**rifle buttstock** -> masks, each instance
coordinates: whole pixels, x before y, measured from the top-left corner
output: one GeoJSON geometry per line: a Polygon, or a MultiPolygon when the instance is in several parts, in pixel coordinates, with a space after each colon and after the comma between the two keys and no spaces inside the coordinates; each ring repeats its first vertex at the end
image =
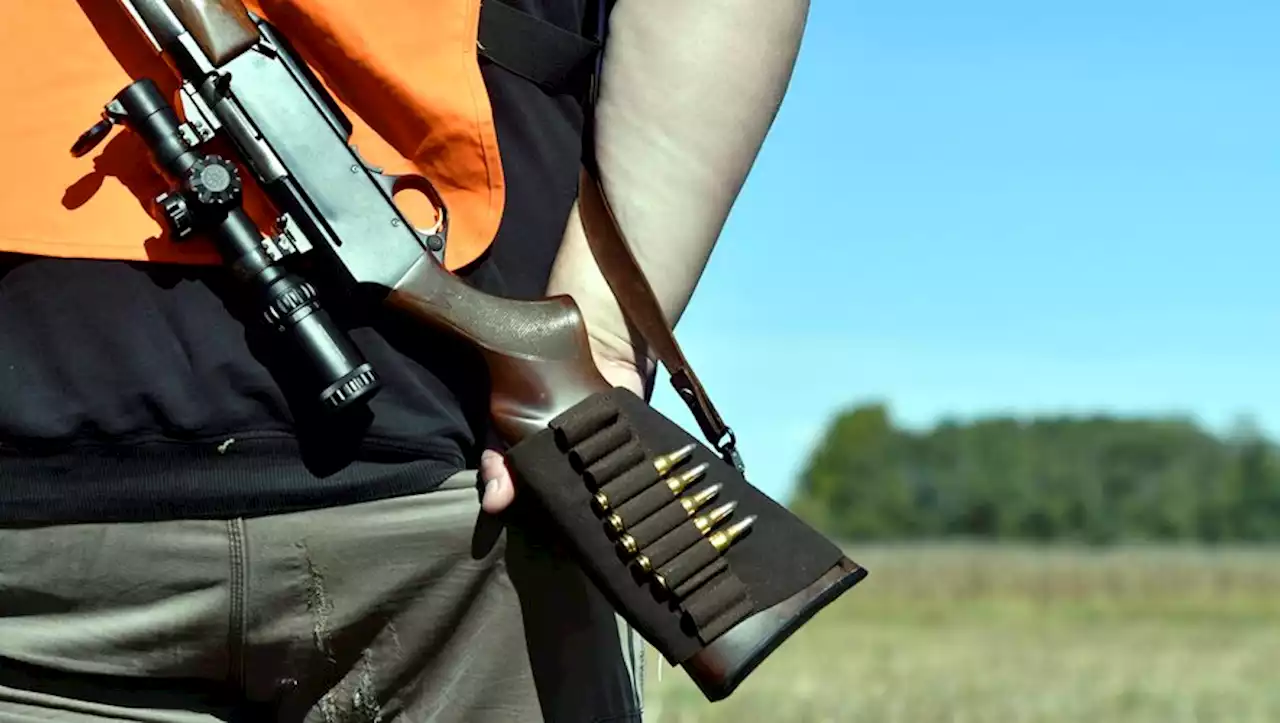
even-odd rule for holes
{"type": "Polygon", "coordinates": [[[164,0],[192,36],[214,66],[220,66],[251,47],[259,40],[259,32],[249,15],[247,9],[241,0],[164,0]]]}
{"type": "Polygon", "coordinates": [[[491,416],[497,432],[510,445],[544,429],[553,418],[589,396],[612,388],[595,367],[583,318],[571,297],[563,296],[537,301],[521,301],[494,296],[474,289],[440,267],[432,258],[424,256],[387,295],[384,304],[421,322],[456,335],[476,345],[487,363],[491,384],[491,416]]]}

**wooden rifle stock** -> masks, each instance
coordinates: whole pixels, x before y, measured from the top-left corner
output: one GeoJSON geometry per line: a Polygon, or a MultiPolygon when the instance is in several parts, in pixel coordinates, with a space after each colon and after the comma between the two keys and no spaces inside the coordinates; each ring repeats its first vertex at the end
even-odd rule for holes
{"type": "MultiPolygon", "coordinates": [[[[518,301],[492,296],[467,285],[425,255],[405,276],[385,299],[385,305],[426,325],[458,336],[480,348],[491,376],[490,411],[495,430],[510,445],[543,430],[553,418],[596,393],[610,389],[592,360],[585,324],[574,301],[565,295],[540,301],[518,301]]],[[[819,607],[851,585],[850,576],[866,574],[850,561],[843,560],[811,585],[778,604],[757,613],[733,627],[681,664],[712,701],[725,697],[789,633],[804,623],[819,607]]]]}
{"type": "Polygon", "coordinates": [[[586,328],[576,303],[566,295],[539,301],[519,301],[493,296],[472,288],[440,266],[432,257],[424,255],[387,296],[384,304],[428,326],[454,334],[477,347],[485,358],[491,379],[490,408],[494,428],[503,440],[512,445],[546,428],[551,419],[592,395],[610,389],[592,360],[586,328]]]}
{"type": "Polygon", "coordinates": [[[163,27],[164,23],[159,21],[164,11],[164,4],[187,30],[213,65],[220,66],[254,45],[259,40],[259,32],[249,16],[247,8],[241,0],[133,0],[139,11],[153,25],[163,27]]]}

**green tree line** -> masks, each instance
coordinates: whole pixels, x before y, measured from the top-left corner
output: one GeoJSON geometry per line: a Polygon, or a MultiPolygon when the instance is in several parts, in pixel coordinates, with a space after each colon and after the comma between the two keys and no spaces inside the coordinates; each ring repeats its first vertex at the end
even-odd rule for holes
{"type": "Polygon", "coordinates": [[[1138,540],[1258,541],[1280,539],[1280,458],[1273,443],[1246,425],[1225,435],[1214,435],[1189,420],[1176,418],[1058,417],[993,417],[964,422],[946,421],[922,432],[898,428],[885,405],[866,404],[837,415],[814,450],[799,479],[790,508],[826,533],[845,540],[965,537],[1034,540],[1074,540],[1094,543],[1138,540]]]}

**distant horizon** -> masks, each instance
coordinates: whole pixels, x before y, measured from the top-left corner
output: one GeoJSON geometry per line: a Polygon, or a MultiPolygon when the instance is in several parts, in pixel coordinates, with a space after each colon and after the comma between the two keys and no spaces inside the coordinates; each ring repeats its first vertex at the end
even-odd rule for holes
{"type": "MultiPolygon", "coordinates": [[[[756,486],[779,502],[789,501],[810,454],[814,451],[831,425],[841,413],[872,404],[884,404],[895,427],[916,433],[927,433],[948,421],[965,424],[998,417],[1032,421],[1054,418],[1086,419],[1091,418],[1110,418],[1124,420],[1182,420],[1191,422],[1208,434],[1226,439],[1239,424],[1247,424],[1269,441],[1280,444],[1280,420],[1274,415],[1262,415],[1254,411],[1208,415],[1187,409],[1163,409],[1152,407],[1126,409],[1104,404],[1072,406],[995,406],[950,412],[942,410],[919,416],[905,415],[892,399],[879,396],[852,397],[846,404],[833,406],[823,418],[804,433],[783,434],[780,450],[772,428],[754,422],[754,418],[736,419],[722,410],[740,440],[740,445],[748,461],[748,477],[756,486]],[[775,453],[777,458],[758,457],[775,453]],[[736,422],[751,422],[742,426],[736,422]]],[[[676,421],[698,440],[703,441],[700,430],[684,402],[671,390],[666,372],[660,370],[653,403],[656,408],[676,421]]],[[[711,391],[713,402],[719,404],[720,395],[711,391]]],[[[714,374],[713,370],[702,371],[700,366],[698,374],[714,374]]],[[[705,381],[713,389],[714,382],[705,381]]]]}
{"type": "MultiPolygon", "coordinates": [[[[728,423],[736,426],[752,481],[774,498],[786,499],[809,451],[835,413],[864,399],[882,399],[903,426],[926,429],[945,416],[1071,412],[1188,417],[1217,434],[1249,416],[1268,437],[1280,437],[1280,298],[1275,289],[1280,247],[1280,95],[1265,92],[1280,76],[1280,48],[1269,30],[1280,24],[1280,5],[1225,1],[1228,7],[1136,0],[1122,5],[1096,0],[1053,6],[982,0],[960,6],[933,0],[903,6],[843,0],[815,0],[791,89],[677,334],[728,423]]],[[[661,374],[654,404],[693,431],[697,429],[661,374]]]]}
{"type": "Polygon", "coordinates": [[[836,412],[880,404],[887,409],[895,426],[916,431],[929,431],[947,422],[968,424],[997,419],[1014,419],[1020,421],[1041,421],[1052,419],[1086,420],[1091,419],[1108,419],[1142,421],[1187,421],[1208,433],[1221,436],[1229,433],[1239,424],[1248,424],[1267,436],[1280,436],[1280,429],[1268,429],[1254,413],[1241,413],[1224,420],[1210,420],[1201,415],[1186,410],[1145,408],[1132,410],[1118,409],[1112,406],[1068,406],[1035,408],[995,407],[958,413],[939,412],[927,419],[907,420],[900,415],[890,400],[877,397],[864,397],[852,401],[836,412]]]}

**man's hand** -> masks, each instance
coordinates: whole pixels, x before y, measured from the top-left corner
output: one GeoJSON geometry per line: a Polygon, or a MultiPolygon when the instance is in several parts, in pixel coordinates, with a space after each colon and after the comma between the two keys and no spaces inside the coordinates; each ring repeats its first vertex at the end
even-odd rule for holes
{"type": "MultiPolygon", "coordinates": [[[[480,462],[480,478],[483,482],[482,509],[491,514],[496,514],[506,509],[512,502],[516,493],[512,477],[501,454],[493,450],[484,450],[480,462]]],[[[644,388],[643,377],[637,367],[634,353],[624,353],[606,350],[592,338],[593,358],[603,377],[613,386],[626,388],[642,397],[644,388]]]]}

